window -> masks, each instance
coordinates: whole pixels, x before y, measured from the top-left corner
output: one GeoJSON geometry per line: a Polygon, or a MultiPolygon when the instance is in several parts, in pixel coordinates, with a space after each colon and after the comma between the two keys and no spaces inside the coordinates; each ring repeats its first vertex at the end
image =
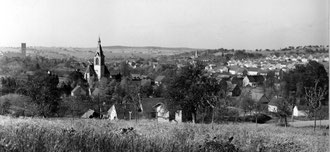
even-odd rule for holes
{"type": "Polygon", "coordinates": [[[99,59],[97,57],[95,60],[95,65],[99,65],[99,59]]]}

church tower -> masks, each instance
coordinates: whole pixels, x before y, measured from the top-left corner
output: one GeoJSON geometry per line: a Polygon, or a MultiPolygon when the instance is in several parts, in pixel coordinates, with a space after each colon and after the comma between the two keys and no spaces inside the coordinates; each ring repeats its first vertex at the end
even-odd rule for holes
{"type": "Polygon", "coordinates": [[[102,49],[100,37],[99,38],[98,42],[98,46],[94,59],[94,70],[97,76],[98,80],[100,80],[103,76],[104,78],[105,70],[104,57],[102,49]]]}

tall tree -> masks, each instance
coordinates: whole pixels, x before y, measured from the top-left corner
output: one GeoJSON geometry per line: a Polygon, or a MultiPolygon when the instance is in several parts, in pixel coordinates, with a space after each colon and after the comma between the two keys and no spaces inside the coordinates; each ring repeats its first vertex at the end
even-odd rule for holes
{"type": "MultiPolygon", "coordinates": [[[[285,74],[283,79],[286,83],[284,95],[286,97],[288,97],[290,92],[295,92],[296,94],[297,100],[300,100],[300,98],[304,97],[306,93],[304,88],[308,87],[306,88],[314,87],[315,83],[314,84],[315,80],[318,80],[318,86],[319,88],[322,83],[327,90],[329,87],[329,78],[327,73],[323,65],[315,61],[309,61],[308,64],[304,65],[296,65],[296,69],[292,70],[285,74]]],[[[321,101],[323,105],[326,104],[326,100],[321,101]]],[[[325,96],[325,100],[329,97],[325,96]]]]}
{"type": "Polygon", "coordinates": [[[173,79],[173,80],[169,85],[167,91],[167,95],[170,100],[169,107],[181,107],[183,110],[183,114],[187,120],[183,121],[192,121],[196,120],[197,111],[210,106],[206,103],[206,99],[212,94],[216,94],[219,90],[220,87],[218,87],[216,81],[210,78],[205,75],[204,67],[205,67],[202,63],[198,62],[195,64],[191,64],[184,67],[181,70],[173,79]]]}
{"type": "Polygon", "coordinates": [[[16,90],[17,93],[23,94],[28,96],[32,98],[32,101],[36,103],[38,105],[38,109],[39,115],[46,116],[50,116],[55,115],[59,107],[60,97],[60,92],[57,86],[59,82],[58,76],[50,74],[42,73],[38,73],[35,78],[31,78],[16,90]]]}
{"type": "Polygon", "coordinates": [[[323,97],[327,94],[328,90],[324,87],[320,87],[318,86],[319,80],[315,80],[315,86],[313,87],[308,87],[310,88],[305,87],[306,99],[310,108],[312,111],[314,119],[314,130],[315,132],[316,124],[316,115],[317,111],[321,109],[322,105],[321,101],[326,97],[323,97]]]}

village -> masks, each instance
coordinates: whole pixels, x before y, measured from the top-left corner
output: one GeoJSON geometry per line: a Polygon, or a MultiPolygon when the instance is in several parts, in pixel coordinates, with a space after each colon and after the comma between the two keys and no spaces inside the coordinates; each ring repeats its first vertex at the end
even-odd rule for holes
{"type": "MultiPolygon", "coordinates": [[[[83,63],[74,60],[70,62],[71,68],[67,68],[66,72],[52,67],[48,68],[48,75],[55,75],[58,79],[57,87],[61,90],[60,97],[69,107],[71,114],[64,112],[66,116],[88,118],[100,118],[114,120],[132,120],[143,119],[156,120],[160,122],[184,122],[188,120],[180,107],[173,108],[169,108],[168,100],[170,100],[166,95],[165,90],[171,82],[169,78],[188,65],[194,65],[198,63],[202,63],[204,72],[204,76],[215,79],[219,85],[223,87],[225,92],[224,98],[227,102],[225,109],[235,110],[234,114],[225,114],[228,120],[236,120],[245,121],[247,116],[254,116],[259,112],[267,116],[267,120],[277,117],[273,113],[278,112],[277,105],[287,98],[280,93],[284,88],[283,83],[285,73],[294,70],[297,65],[307,65],[311,60],[326,66],[330,60],[327,54],[321,52],[315,53],[288,53],[282,54],[270,53],[261,57],[254,58],[244,57],[244,55],[252,55],[241,51],[231,52],[227,50],[220,51],[210,54],[208,50],[204,51],[197,50],[190,53],[183,53],[183,55],[171,56],[166,57],[162,56],[155,59],[134,59],[130,58],[120,62],[109,62],[104,55],[101,44],[101,39],[99,38],[98,45],[93,59],[83,63]],[[250,103],[252,107],[255,103],[261,104],[264,109],[258,111],[253,108],[248,108],[250,103]],[[239,54],[243,54],[243,58],[239,58],[239,54]],[[67,103],[73,100],[76,102],[67,103]],[[88,103],[82,102],[85,99],[88,103]],[[252,103],[247,101],[248,98],[252,103]]],[[[308,117],[310,113],[306,101],[301,101],[301,97],[296,99],[287,116],[298,117],[308,117]]],[[[12,53],[8,56],[3,52],[2,59],[15,59],[26,58],[26,44],[22,43],[21,53],[12,53]]],[[[17,80],[26,80],[35,76],[37,72],[32,70],[19,73],[14,76],[17,80]]],[[[320,50],[328,50],[328,47],[319,46],[311,47],[297,47],[297,49],[317,51],[320,50]]],[[[191,121],[205,122],[207,114],[201,118],[195,118],[191,121]]],[[[11,114],[22,113],[14,110],[8,110],[11,114]]],[[[3,78],[13,77],[9,75],[2,75],[3,78]]],[[[54,67],[58,67],[65,64],[59,64],[54,67]]],[[[258,120],[264,124],[266,121],[258,120]]],[[[38,67],[43,63],[37,63],[38,67]]],[[[325,68],[327,73],[328,76],[328,68],[325,68]]],[[[255,120],[250,118],[247,121],[255,120]]]]}

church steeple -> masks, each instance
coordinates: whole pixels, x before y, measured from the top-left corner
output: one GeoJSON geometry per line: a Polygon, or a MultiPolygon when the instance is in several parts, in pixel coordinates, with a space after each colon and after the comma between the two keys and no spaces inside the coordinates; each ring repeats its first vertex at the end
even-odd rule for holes
{"type": "Polygon", "coordinates": [[[104,57],[102,48],[101,43],[100,36],[98,42],[98,46],[94,59],[94,69],[97,76],[100,81],[100,78],[104,76],[104,70],[105,72],[104,68],[105,64],[104,63],[104,57]]]}
{"type": "Polygon", "coordinates": [[[101,44],[101,40],[99,36],[98,44],[98,48],[96,56],[97,55],[98,55],[102,57],[104,57],[102,48],[101,44]]]}

